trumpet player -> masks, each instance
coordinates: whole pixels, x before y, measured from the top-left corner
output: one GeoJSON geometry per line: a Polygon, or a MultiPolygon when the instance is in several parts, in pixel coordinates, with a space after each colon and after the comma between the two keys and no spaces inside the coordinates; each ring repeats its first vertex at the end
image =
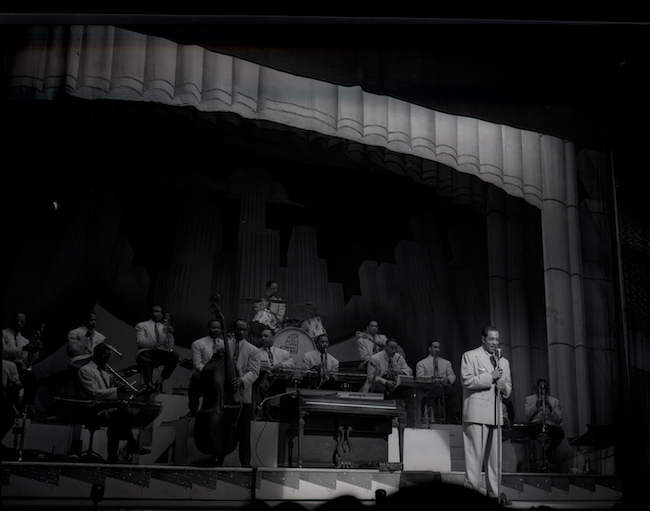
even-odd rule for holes
{"type": "Polygon", "coordinates": [[[101,409],[97,414],[97,420],[102,424],[107,425],[107,462],[113,463],[118,461],[119,440],[127,440],[127,452],[129,456],[136,453],[140,455],[149,454],[150,450],[138,446],[132,431],[135,423],[134,417],[128,410],[125,399],[132,397],[134,388],[119,388],[112,384],[111,377],[114,373],[108,365],[108,361],[113,351],[105,344],[99,344],[94,348],[93,355],[89,361],[78,370],[79,387],[83,397],[99,401],[115,401],[115,406],[101,409]]]}
{"type": "Polygon", "coordinates": [[[145,390],[153,392],[162,392],[163,382],[170,378],[179,361],[179,355],[174,349],[174,330],[169,321],[169,315],[166,316],[161,305],[153,305],[149,320],[136,324],[135,328],[137,349],[135,358],[143,377],[145,390]],[[153,370],[158,366],[164,366],[159,378],[154,384],[153,380],[153,370]]]}
{"type": "Polygon", "coordinates": [[[563,420],[561,407],[559,399],[550,395],[550,386],[548,381],[542,378],[537,381],[536,387],[537,391],[533,394],[526,397],[524,406],[525,416],[529,422],[540,426],[541,429],[548,434],[550,440],[546,453],[549,464],[555,464],[554,454],[557,448],[564,438],[565,434],[561,426],[563,420]]]}

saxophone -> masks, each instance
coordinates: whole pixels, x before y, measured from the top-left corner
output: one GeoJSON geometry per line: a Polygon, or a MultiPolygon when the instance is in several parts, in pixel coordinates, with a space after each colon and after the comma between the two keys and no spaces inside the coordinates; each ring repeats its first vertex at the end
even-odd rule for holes
{"type": "Polygon", "coordinates": [[[165,313],[165,318],[163,322],[164,328],[166,329],[165,334],[166,332],[165,338],[162,344],[162,349],[165,351],[170,352],[174,350],[175,340],[173,332],[173,328],[171,325],[171,313],[165,313]]]}

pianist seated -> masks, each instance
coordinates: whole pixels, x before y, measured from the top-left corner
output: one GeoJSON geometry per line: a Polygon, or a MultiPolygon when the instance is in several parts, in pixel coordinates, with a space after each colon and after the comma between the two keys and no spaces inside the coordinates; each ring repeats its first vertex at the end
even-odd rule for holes
{"type": "Polygon", "coordinates": [[[441,401],[444,397],[446,422],[454,424],[461,424],[461,414],[460,405],[457,399],[455,389],[453,385],[456,380],[456,376],[450,361],[439,356],[441,349],[441,344],[438,340],[434,340],[429,343],[428,348],[429,355],[416,363],[416,378],[431,378],[432,383],[439,383],[428,390],[423,399],[422,408],[427,403],[431,404],[432,401],[441,401]]]}
{"type": "Polygon", "coordinates": [[[363,390],[369,392],[382,393],[387,397],[393,393],[399,386],[399,376],[412,376],[413,372],[406,362],[405,358],[399,351],[399,346],[397,340],[391,338],[387,340],[383,350],[371,356],[368,362],[367,371],[367,381],[363,390]]]}
{"type": "Polygon", "coordinates": [[[105,401],[108,406],[97,411],[97,418],[100,424],[107,426],[107,462],[112,463],[118,462],[118,456],[119,440],[127,440],[127,460],[134,454],[150,454],[150,450],[138,446],[132,431],[135,422],[132,414],[128,411],[126,401],[130,395],[112,385],[107,368],[107,364],[112,352],[106,344],[100,344],[94,347],[93,355],[89,362],[81,367],[78,372],[79,386],[81,397],[94,400],[100,402],[105,401]]]}

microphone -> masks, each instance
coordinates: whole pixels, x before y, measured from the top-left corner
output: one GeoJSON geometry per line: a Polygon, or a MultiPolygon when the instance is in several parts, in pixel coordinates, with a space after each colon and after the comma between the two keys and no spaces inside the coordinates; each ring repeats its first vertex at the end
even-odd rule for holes
{"type": "Polygon", "coordinates": [[[500,348],[496,348],[495,351],[496,358],[499,359],[501,358],[501,350],[500,348]]]}

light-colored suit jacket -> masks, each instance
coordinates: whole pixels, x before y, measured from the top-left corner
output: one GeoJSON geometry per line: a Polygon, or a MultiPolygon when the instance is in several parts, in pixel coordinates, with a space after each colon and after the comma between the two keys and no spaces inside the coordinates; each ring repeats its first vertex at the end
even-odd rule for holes
{"type": "MultiPolygon", "coordinates": [[[[270,348],[273,359],[273,368],[281,367],[282,368],[290,368],[295,367],[295,362],[288,351],[272,345],[270,348]]],[[[259,348],[262,367],[271,368],[267,348],[261,347],[259,348]]]]}
{"type": "Polygon", "coordinates": [[[84,325],[80,326],[80,327],[70,330],[67,335],[67,351],[70,362],[90,358],[93,354],[94,349],[97,345],[102,343],[106,340],[105,336],[96,330],[94,332],[92,337],[87,337],[88,328],[84,325]]]}
{"type": "Polygon", "coordinates": [[[111,386],[109,374],[106,371],[99,369],[94,360],[91,360],[79,369],[78,374],[80,386],[81,390],[85,397],[99,400],[118,399],[118,391],[116,387],[111,386]]]}
{"type": "Polygon", "coordinates": [[[368,361],[372,355],[380,351],[382,351],[387,341],[387,337],[382,334],[377,334],[372,336],[366,332],[356,331],[357,339],[357,347],[359,355],[362,361],[368,361]]]}
{"type": "MultiPolygon", "coordinates": [[[[194,370],[200,372],[203,368],[211,359],[214,354],[215,340],[209,336],[204,337],[196,340],[191,344],[192,360],[194,370]]],[[[221,347],[223,347],[223,339],[217,339],[221,347]]]]}
{"type": "Polygon", "coordinates": [[[496,383],[493,383],[491,374],[494,369],[489,356],[482,346],[464,353],[461,360],[461,382],[463,389],[463,403],[462,410],[463,422],[468,422],[492,425],[503,425],[502,397],[510,397],[512,386],[509,361],[502,357],[499,362],[500,366],[503,370],[502,380],[505,384],[505,388],[499,393],[495,392],[496,383]]]}
{"type": "Polygon", "coordinates": [[[155,323],[152,319],[136,324],[135,328],[137,348],[135,356],[137,357],[142,351],[160,348],[167,342],[167,333],[165,332],[163,323],[155,323]],[[159,343],[156,342],[156,328],[158,332],[159,343]]]}
{"type": "MultiPolygon", "coordinates": [[[[434,377],[434,357],[430,354],[429,356],[417,362],[416,367],[416,377],[434,377]]],[[[455,372],[454,372],[450,361],[441,357],[438,357],[437,367],[439,376],[447,379],[449,384],[451,385],[455,382],[456,378],[455,372]]]]}
{"type": "MultiPolygon", "coordinates": [[[[546,423],[551,425],[560,426],[562,423],[562,412],[559,399],[552,396],[547,396],[546,398],[552,410],[548,412],[546,416],[546,423]]],[[[524,407],[526,417],[529,422],[541,422],[542,418],[537,407],[538,394],[533,394],[526,397],[524,407]]]]}

